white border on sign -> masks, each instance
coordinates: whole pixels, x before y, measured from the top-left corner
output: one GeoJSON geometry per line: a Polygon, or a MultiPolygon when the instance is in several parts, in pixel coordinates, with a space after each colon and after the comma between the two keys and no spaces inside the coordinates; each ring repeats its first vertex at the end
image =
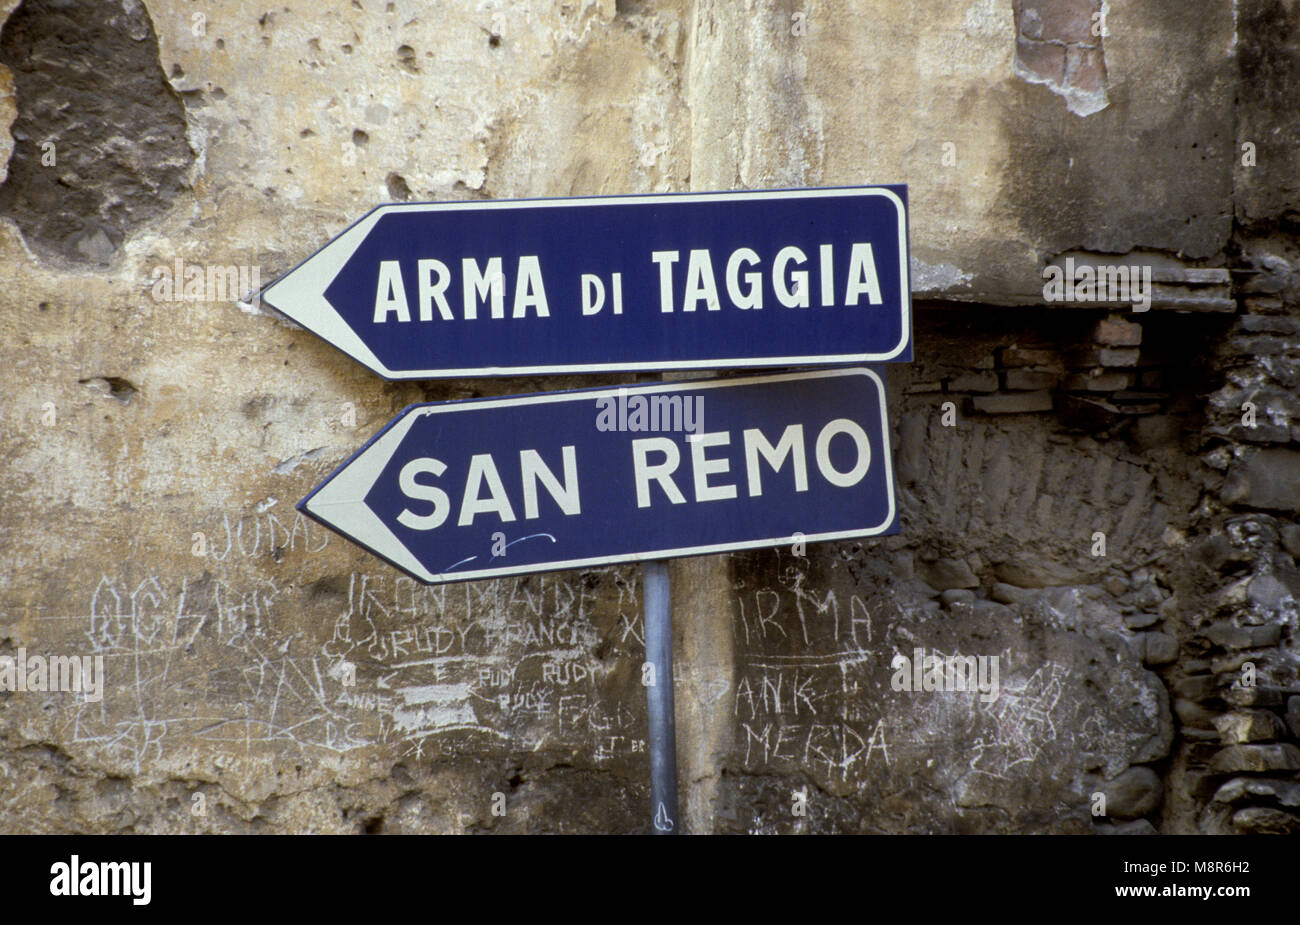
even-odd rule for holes
{"type": "Polygon", "coordinates": [[[910,339],[910,281],[908,261],[906,208],[897,195],[884,187],[849,187],[800,190],[643,195],[577,198],[398,204],[380,205],[265,290],[260,299],[385,378],[395,380],[511,375],[571,374],[601,372],[752,368],[771,366],[828,365],[889,362],[903,352],[910,339]],[[753,359],[735,358],[607,364],[583,364],[432,369],[396,373],[386,367],[323,295],[381,217],[396,212],[433,212],[637,204],[660,204],[771,199],[806,199],[869,195],[884,196],[895,205],[898,215],[901,326],[899,343],[887,353],[781,357],[753,359]]]}
{"type": "Polygon", "coordinates": [[[780,546],[792,540],[786,536],[724,544],[655,550],[646,552],[546,562],[523,567],[503,567],[451,573],[431,573],[363,501],[417,419],[429,415],[568,401],[587,402],[624,393],[681,391],[745,386],[772,382],[863,375],[877,386],[881,416],[880,431],[889,507],[886,519],[876,526],[838,532],[806,535],[804,541],[813,542],[872,536],[882,533],[895,519],[896,507],[884,384],[873,370],[860,367],[785,374],[676,383],[653,383],[495,399],[464,401],[413,408],[395,421],[325,481],[300,505],[309,515],[427,584],[507,576],[780,546]]]}

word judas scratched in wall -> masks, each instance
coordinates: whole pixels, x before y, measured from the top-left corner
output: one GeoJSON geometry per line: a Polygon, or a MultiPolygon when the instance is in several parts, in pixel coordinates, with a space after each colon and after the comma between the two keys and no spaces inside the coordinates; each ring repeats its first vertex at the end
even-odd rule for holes
{"type": "Polygon", "coordinates": [[[510,398],[418,405],[407,409],[298,505],[299,509],[424,582],[442,582],[783,544],[873,535],[895,531],[895,506],[883,384],[871,369],[840,370],[555,393],[510,398]],[[708,427],[699,433],[653,436],[598,426],[592,408],[601,405],[612,418],[612,402],[673,395],[700,396],[709,409],[708,427]]]}
{"type": "Polygon", "coordinates": [[[392,205],[377,208],[262,293],[263,300],[375,371],[392,379],[628,370],[843,364],[911,359],[906,187],[876,187],[518,201],[392,205]]]}

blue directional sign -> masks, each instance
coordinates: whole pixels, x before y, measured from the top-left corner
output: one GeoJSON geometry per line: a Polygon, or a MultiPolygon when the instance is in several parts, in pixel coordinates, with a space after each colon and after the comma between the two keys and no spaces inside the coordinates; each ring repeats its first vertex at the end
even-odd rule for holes
{"type": "Polygon", "coordinates": [[[883,381],[871,368],[849,368],[726,379],[639,385],[410,406],[297,505],[300,510],[425,583],[444,582],[898,532],[883,381]]]}
{"type": "Polygon", "coordinates": [[[397,379],[613,371],[828,365],[911,360],[907,187],[892,186],[537,200],[384,205],[375,209],[262,293],[261,299],[382,376],[397,379]]]}

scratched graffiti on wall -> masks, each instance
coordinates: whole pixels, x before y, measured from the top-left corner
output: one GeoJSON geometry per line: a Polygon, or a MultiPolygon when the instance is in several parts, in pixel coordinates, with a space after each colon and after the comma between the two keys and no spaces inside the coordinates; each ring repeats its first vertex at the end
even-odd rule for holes
{"type": "Polygon", "coordinates": [[[1046,612],[1016,615],[1008,608],[988,603],[985,623],[957,624],[936,602],[895,593],[876,593],[843,564],[862,561],[846,548],[801,561],[774,551],[738,559],[732,604],[733,637],[737,651],[737,676],[731,695],[735,761],[749,773],[804,774],[833,791],[871,781],[886,791],[906,783],[893,780],[897,768],[933,767],[935,786],[971,789],[971,781],[1008,782],[1055,774],[1061,765],[1116,770],[1154,750],[1150,728],[1161,707],[1154,700],[1157,683],[1130,654],[1124,662],[1109,648],[1118,644],[1099,630],[1095,638],[1065,637],[1075,629],[1052,625],[1046,612]],[[895,656],[911,654],[919,645],[941,657],[963,654],[996,657],[1003,672],[995,699],[973,690],[899,691],[891,685],[895,656]],[[1057,656],[1057,652],[1089,651],[1082,667],[1057,656]]]}
{"type": "Polygon", "coordinates": [[[266,577],[238,582],[211,577],[170,579],[149,573],[139,580],[103,575],[91,594],[87,614],[35,617],[42,639],[63,639],[105,659],[106,689],[102,703],[51,700],[60,735],[79,748],[137,772],[199,742],[217,753],[282,754],[286,745],[304,752],[344,754],[370,748],[401,755],[482,754],[555,748],[599,767],[620,760],[644,760],[644,695],[633,669],[643,645],[636,586],[615,569],[428,588],[392,574],[349,574],[324,583],[339,594],[288,586],[266,577]],[[303,610],[323,613],[316,636],[301,631],[303,610]]]}

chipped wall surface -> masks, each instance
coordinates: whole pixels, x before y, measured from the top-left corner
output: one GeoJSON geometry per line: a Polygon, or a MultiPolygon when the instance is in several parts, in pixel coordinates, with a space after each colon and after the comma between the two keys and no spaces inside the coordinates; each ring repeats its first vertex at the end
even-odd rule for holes
{"type": "Polygon", "coordinates": [[[1300,7],[1294,0],[1206,1],[1193,16],[1164,0],[777,0],[297,3],[0,0],[0,357],[9,373],[0,409],[0,653],[101,657],[103,695],[0,690],[0,830],[8,832],[645,832],[649,826],[640,572],[607,567],[427,589],[296,513],[293,504],[407,404],[631,381],[626,375],[386,383],[249,298],[377,203],[905,182],[910,188],[916,361],[887,369],[901,535],[680,561],[673,571],[683,830],[693,832],[1296,832],[1300,718],[1300,216],[1295,108],[1300,7]],[[1152,271],[1151,307],[1048,299],[1043,270],[1066,262],[1152,271]],[[997,664],[997,694],[900,688],[897,661],[918,651],[997,664]],[[222,290],[191,301],[158,283],[220,268],[222,290]]]}

